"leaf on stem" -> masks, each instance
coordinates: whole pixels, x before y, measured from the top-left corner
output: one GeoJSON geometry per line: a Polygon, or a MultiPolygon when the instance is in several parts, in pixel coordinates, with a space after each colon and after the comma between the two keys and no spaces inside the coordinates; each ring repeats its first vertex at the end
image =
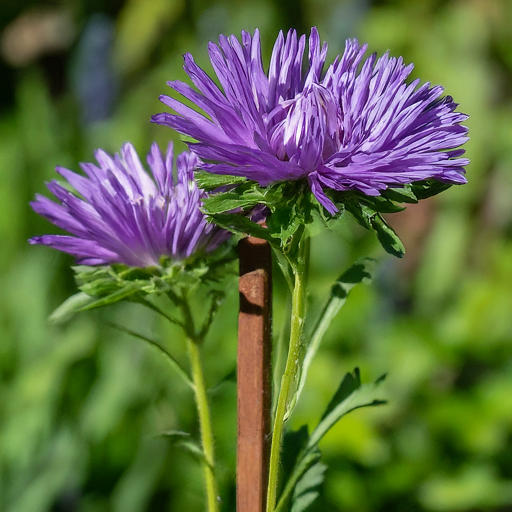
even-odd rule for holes
{"type": "Polygon", "coordinates": [[[220,306],[225,298],[225,293],[220,290],[210,290],[211,301],[209,309],[199,333],[199,338],[204,339],[213,321],[220,306]]]}
{"type": "Polygon", "coordinates": [[[381,392],[379,388],[386,375],[382,376],[373,383],[367,384],[361,384],[359,371],[356,367],[353,373],[347,373],[327,407],[319,424],[309,437],[306,426],[302,427],[299,431],[286,434],[283,445],[283,466],[284,484],[275,512],[284,512],[290,510],[294,512],[303,512],[313,502],[317,495],[317,488],[322,483],[325,466],[319,462],[321,455],[318,444],[322,438],[343,416],[356,409],[364,407],[381,405],[387,402],[380,398],[381,392]],[[288,507],[291,500],[291,509],[288,507]]]}
{"type": "Polygon", "coordinates": [[[215,222],[215,224],[225,229],[244,235],[249,235],[275,243],[273,238],[269,230],[254,222],[248,218],[240,214],[219,213],[219,214],[211,215],[211,219],[215,222]]]}
{"type": "Polygon", "coordinates": [[[298,481],[293,491],[291,512],[305,512],[321,493],[319,489],[323,482],[325,477],[325,473],[327,469],[326,465],[320,462],[317,462],[309,468],[298,481]]]}
{"type": "Polygon", "coordinates": [[[406,184],[402,187],[398,188],[390,187],[383,191],[382,192],[382,196],[393,201],[401,203],[417,203],[418,199],[414,192],[411,184],[406,184]]]}
{"type": "Polygon", "coordinates": [[[63,323],[69,320],[78,312],[95,300],[95,298],[83,292],[76,293],[64,301],[61,305],[57,307],[49,317],[49,322],[57,324],[63,323]]]}
{"type": "MultiPolygon", "coordinates": [[[[349,192],[337,193],[334,197],[335,201],[340,208],[344,208],[349,211],[360,225],[369,230],[373,230],[376,234],[379,241],[386,252],[400,258],[404,255],[405,251],[403,244],[398,236],[388,223],[382,218],[381,213],[392,213],[402,211],[404,208],[394,203],[395,198],[401,197],[407,199],[407,202],[416,202],[413,198],[417,194],[410,189],[403,189],[394,189],[394,192],[386,191],[387,195],[378,196],[374,197],[354,192],[349,192]]],[[[425,193],[431,189],[425,189],[425,193]]]]}
{"type": "Polygon", "coordinates": [[[210,395],[214,395],[219,392],[223,385],[229,383],[236,384],[237,380],[237,370],[236,366],[228,373],[216,384],[208,389],[207,392],[210,395]]]}
{"type": "Polygon", "coordinates": [[[411,184],[411,189],[414,194],[419,200],[428,198],[438,194],[446,190],[452,186],[453,184],[443,183],[434,179],[429,179],[411,184]]]}
{"type": "Polygon", "coordinates": [[[330,294],[320,314],[315,323],[311,334],[308,338],[305,346],[306,350],[303,362],[301,366],[301,372],[299,382],[295,396],[291,403],[296,403],[304,387],[309,369],[314,358],[318,350],[324,335],[332,321],[346,301],[348,295],[354,286],[362,282],[371,280],[375,261],[369,258],[365,258],[358,261],[336,279],[335,283],[331,287],[330,294]]]}
{"type": "Polygon", "coordinates": [[[180,431],[169,431],[161,434],[162,437],[166,437],[171,441],[173,445],[182,449],[183,449],[195,457],[201,463],[211,467],[207,460],[203,450],[200,446],[199,443],[191,439],[191,435],[188,433],[180,431]]]}
{"type": "Polygon", "coordinates": [[[388,253],[400,258],[405,254],[405,248],[401,240],[393,229],[383,218],[379,213],[371,218],[371,226],[375,231],[382,246],[388,253]]]}
{"type": "Polygon", "coordinates": [[[290,510],[290,506],[293,507],[293,499],[297,498],[300,504],[305,505],[308,500],[310,505],[313,500],[309,501],[305,496],[308,488],[314,493],[313,487],[308,485],[308,479],[301,483],[301,487],[296,491],[297,487],[310,468],[318,464],[321,457],[321,452],[317,446],[310,448],[308,445],[309,438],[307,426],[302,426],[298,431],[285,433],[283,444],[283,488],[276,508],[276,512],[284,512],[290,510]]]}
{"type": "Polygon", "coordinates": [[[311,435],[308,444],[309,447],[316,446],[324,435],[344,416],[350,412],[358,408],[381,405],[387,402],[381,398],[381,391],[379,387],[384,380],[386,375],[382,375],[375,382],[361,385],[359,368],[356,368],[353,373],[346,374],[332,399],[328,405],[324,414],[319,424],[311,435]]]}
{"type": "Polygon", "coordinates": [[[226,175],[221,175],[215,174],[205,171],[195,171],[194,174],[195,180],[199,188],[200,188],[206,191],[212,191],[221,187],[225,186],[242,184],[248,181],[245,177],[226,175]]]}
{"type": "Polygon", "coordinates": [[[173,367],[189,386],[193,389],[195,388],[194,384],[191,378],[188,373],[173,355],[168,352],[160,343],[152,339],[134,331],[121,325],[111,322],[105,322],[110,326],[116,329],[126,333],[136,338],[140,339],[144,341],[153,347],[157,348],[167,359],[173,367]]]}

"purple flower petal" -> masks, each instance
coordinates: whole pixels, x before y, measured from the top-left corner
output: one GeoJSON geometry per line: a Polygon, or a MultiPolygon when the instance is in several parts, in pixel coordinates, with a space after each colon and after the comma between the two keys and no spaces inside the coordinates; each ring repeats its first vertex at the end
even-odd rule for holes
{"type": "Polygon", "coordinates": [[[335,207],[322,190],[326,187],[336,190],[358,190],[368,195],[378,195],[387,188],[430,178],[453,184],[465,184],[464,167],[469,161],[461,157],[465,151],[455,149],[467,141],[467,129],[461,125],[468,117],[455,111],[457,105],[450,96],[442,97],[443,87],[406,81],[413,68],[400,58],[372,55],[363,61],[366,46],[354,39],[346,41],[344,54],[336,58],[321,77],[327,51],[327,44],[321,45],[317,30],[313,27],[309,40],[308,65],[303,75],[304,36],[300,37],[291,29],[285,37],[281,31],[274,45],[267,74],[263,71],[259,34],[243,32],[241,42],[234,36],[220,36],[218,46],[210,42],[208,49],[211,63],[223,90],[186,54],[184,68],[198,91],[181,82],[170,82],[171,87],[203,111],[204,115],[171,98],[161,97],[177,114],[156,114],[151,120],[164,124],[197,141],[189,144],[190,149],[207,162],[200,167],[213,173],[243,176],[266,186],[273,182],[306,178],[313,193],[331,214],[335,207]]]}
{"type": "Polygon", "coordinates": [[[164,159],[157,145],[153,144],[147,159],[153,178],[145,171],[135,150],[131,144],[124,144],[120,155],[111,156],[100,150],[95,153],[100,167],[90,164],[80,164],[88,177],[81,176],[67,169],[57,168],[58,173],[65,178],[84,199],[79,198],[54,180],[47,186],[61,203],[56,203],[45,197],[38,195],[31,205],[35,211],[74,236],[62,235],[46,235],[30,239],[30,244],[43,244],[74,255],[79,263],[90,265],[118,263],[141,267],[158,265],[161,256],[167,256],[175,260],[184,259],[199,251],[212,251],[229,237],[229,233],[208,223],[200,208],[202,200],[206,195],[194,182],[193,171],[201,164],[195,154],[183,153],[177,157],[177,181],[173,180],[173,149],[171,143],[164,159]]]}

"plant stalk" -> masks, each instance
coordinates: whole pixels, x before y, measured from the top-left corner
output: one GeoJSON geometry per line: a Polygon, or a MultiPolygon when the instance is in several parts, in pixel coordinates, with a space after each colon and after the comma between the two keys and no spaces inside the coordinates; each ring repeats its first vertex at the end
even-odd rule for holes
{"type": "Polygon", "coordinates": [[[200,355],[200,347],[203,337],[196,335],[192,315],[187,301],[184,297],[181,304],[184,320],[184,329],[187,335],[187,346],[191,368],[192,380],[194,384],[195,399],[199,420],[202,447],[205,459],[203,463],[204,469],[206,487],[207,507],[208,512],[219,512],[220,508],[220,503],[218,491],[218,486],[215,474],[214,451],[214,444],[211,421],[204,376],[200,355]]]}
{"type": "Polygon", "coordinates": [[[206,491],[208,508],[208,512],[219,512],[218,487],[215,475],[214,456],[214,446],[210,414],[207,400],[207,396],[200,356],[199,345],[188,337],[187,342],[187,346],[191,365],[192,377],[195,387],[195,397],[199,419],[202,446],[205,457],[204,470],[206,485],[206,491]]]}
{"type": "Polygon", "coordinates": [[[302,337],[305,319],[306,303],[306,285],[309,254],[309,244],[304,240],[303,260],[293,265],[294,281],[294,286],[292,298],[292,310],[290,332],[290,340],[286,364],[281,383],[273,428],[269,472],[269,477],[266,512],[273,512],[276,506],[280,459],[281,446],[283,438],[285,420],[290,401],[290,393],[295,387],[298,375],[302,337]]]}

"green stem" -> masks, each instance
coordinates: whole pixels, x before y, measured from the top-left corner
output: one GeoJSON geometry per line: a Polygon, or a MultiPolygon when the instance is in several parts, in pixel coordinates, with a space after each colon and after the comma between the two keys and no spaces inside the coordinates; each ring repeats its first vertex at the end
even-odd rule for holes
{"type": "Polygon", "coordinates": [[[290,332],[290,341],[285,370],[281,380],[281,384],[273,428],[269,470],[269,477],[266,512],[273,512],[276,506],[279,468],[281,447],[283,436],[285,419],[287,412],[292,384],[296,383],[298,375],[302,334],[305,320],[307,264],[309,255],[307,249],[309,245],[304,239],[304,260],[293,266],[294,278],[294,286],[292,300],[292,310],[290,332]]]}
{"type": "Polygon", "coordinates": [[[206,486],[207,506],[208,512],[219,512],[220,506],[217,481],[215,475],[214,452],[214,445],[210,414],[209,410],[204,376],[200,356],[200,345],[203,339],[202,337],[196,335],[192,315],[187,301],[184,297],[181,304],[184,320],[184,325],[187,336],[187,347],[190,361],[192,378],[194,385],[195,399],[198,412],[202,447],[205,459],[204,466],[204,470],[206,486]]]}
{"type": "Polygon", "coordinates": [[[208,512],[219,512],[218,488],[215,475],[214,456],[214,447],[212,430],[206,390],[200,357],[199,347],[196,341],[189,338],[187,340],[187,346],[191,363],[192,377],[195,387],[195,397],[199,418],[202,446],[206,462],[204,465],[204,471],[206,483],[206,492],[207,496],[208,512]]]}

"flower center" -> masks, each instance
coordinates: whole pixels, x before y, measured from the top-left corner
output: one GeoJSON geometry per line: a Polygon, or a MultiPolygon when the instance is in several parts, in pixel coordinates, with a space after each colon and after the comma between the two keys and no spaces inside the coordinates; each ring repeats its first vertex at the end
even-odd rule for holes
{"type": "Polygon", "coordinates": [[[340,139],[341,113],[337,102],[329,90],[318,84],[311,84],[293,99],[284,102],[270,115],[275,119],[281,119],[270,129],[270,145],[280,159],[292,161],[308,172],[315,170],[319,165],[340,148],[340,139]]]}

